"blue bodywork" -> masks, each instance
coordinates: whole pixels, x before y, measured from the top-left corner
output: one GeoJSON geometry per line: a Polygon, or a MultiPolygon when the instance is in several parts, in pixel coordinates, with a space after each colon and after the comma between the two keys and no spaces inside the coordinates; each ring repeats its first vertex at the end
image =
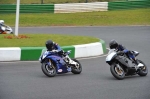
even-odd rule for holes
{"type": "MultiPolygon", "coordinates": [[[[66,66],[67,64],[66,63],[60,55],[57,54],[59,53],[47,51],[40,57],[39,61],[40,59],[41,63],[46,59],[50,59],[53,63],[53,64],[56,68],[57,75],[58,74],[60,74],[69,72],[71,71],[68,71],[66,66]],[[58,70],[60,70],[61,68],[62,72],[58,72],[58,70]]],[[[48,64],[50,65],[51,64],[48,60],[47,63],[48,64]]]]}

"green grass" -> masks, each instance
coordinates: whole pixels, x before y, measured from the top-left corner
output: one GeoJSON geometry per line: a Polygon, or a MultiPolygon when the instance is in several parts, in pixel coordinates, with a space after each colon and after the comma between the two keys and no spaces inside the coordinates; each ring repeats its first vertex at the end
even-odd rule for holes
{"type": "MultiPolygon", "coordinates": [[[[20,14],[19,26],[56,26],[110,26],[127,25],[150,25],[150,8],[145,8],[141,9],[123,10],[115,11],[97,12],[76,13],[61,14],[43,13],[36,13],[24,14],[20,14]]],[[[5,20],[5,23],[11,26],[15,26],[15,14],[1,14],[0,17],[1,19],[5,20]]]]}
{"type": "Polygon", "coordinates": [[[97,38],[84,36],[78,36],[66,35],[50,34],[22,34],[25,35],[31,38],[25,38],[19,39],[15,38],[11,39],[5,38],[6,37],[12,36],[10,37],[14,36],[10,34],[6,34],[2,35],[4,34],[0,35],[0,47],[41,47],[43,46],[44,47],[45,45],[45,41],[50,39],[57,43],[61,46],[77,45],[80,44],[87,44],[93,42],[97,42],[101,41],[97,38]]]}
{"type": "MultiPolygon", "coordinates": [[[[128,25],[150,25],[150,8],[144,9],[124,10],[117,11],[97,12],[78,13],[58,14],[43,13],[41,14],[20,14],[19,26],[25,26],[23,27],[30,26],[76,26],[118,26],[123,25],[121,26],[128,25]]],[[[44,46],[45,41],[49,39],[51,39],[53,40],[62,46],[74,45],[92,43],[90,42],[95,42],[99,41],[99,39],[92,37],[77,36],[65,35],[45,34],[26,34],[31,38],[25,39],[7,39],[3,37],[7,35],[0,35],[0,47],[25,47],[29,46],[34,47],[44,46]]],[[[10,26],[15,26],[15,14],[1,14],[0,17],[0,19],[2,19],[6,21],[4,22],[10,26]]]]}

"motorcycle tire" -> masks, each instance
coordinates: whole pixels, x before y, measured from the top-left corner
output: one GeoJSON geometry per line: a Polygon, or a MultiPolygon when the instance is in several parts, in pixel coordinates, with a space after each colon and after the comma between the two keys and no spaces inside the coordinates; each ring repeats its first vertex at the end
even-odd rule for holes
{"type": "Polygon", "coordinates": [[[138,75],[141,76],[146,76],[148,73],[148,69],[144,62],[140,60],[137,60],[145,66],[142,68],[140,68],[138,75]],[[143,69],[144,67],[144,71],[143,69]]]}
{"type": "Polygon", "coordinates": [[[54,67],[53,63],[51,63],[51,67],[50,65],[49,67],[47,63],[42,63],[41,68],[44,74],[49,77],[53,77],[57,74],[55,66],[54,67]]]}
{"type": "Polygon", "coordinates": [[[115,69],[116,68],[116,64],[112,64],[110,67],[110,70],[112,74],[115,78],[119,80],[123,80],[125,76],[125,73],[122,67],[120,66],[121,67],[123,71],[122,70],[122,75],[118,75],[115,69]]]}
{"type": "Polygon", "coordinates": [[[75,59],[71,59],[74,61],[78,63],[79,64],[79,68],[77,69],[76,67],[72,67],[72,71],[70,71],[74,74],[80,74],[82,71],[82,67],[81,63],[77,60],[75,59]]]}

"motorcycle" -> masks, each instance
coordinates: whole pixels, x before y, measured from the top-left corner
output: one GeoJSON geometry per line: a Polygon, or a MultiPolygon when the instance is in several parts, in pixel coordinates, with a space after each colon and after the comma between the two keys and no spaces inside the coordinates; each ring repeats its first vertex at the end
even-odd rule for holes
{"type": "Polygon", "coordinates": [[[13,34],[13,31],[11,27],[5,24],[4,26],[4,20],[0,20],[0,23],[3,25],[0,25],[0,34],[13,34]]]}
{"type": "Polygon", "coordinates": [[[61,53],[57,52],[59,53],[55,53],[52,51],[45,51],[41,56],[39,59],[41,63],[41,68],[44,74],[49,77],[53,77],[57,74],[61,74],[71,72],[74,74],[80,74],[82,71],[82,67],[80,62],[76,59],[71,59],[71,62],[72,60],[75,64],[76,62],[76,65],[72,64],[68,64],[67,60],[66,62],[64,58],[65,57],[62,57],[58,54],[61,54],[63,56],[63,55],[65,56],[70,54],[71,53],[70,49],[69,51],[61,53]]]}
{"type": "MultiPolygon", "coordinates": [[[[125,78],[125,76],[134,75],[138,74],[140,76],[146,76],[148,73],[148,69],[144,62],[140,60],[137,59],[139,63],[143,64],[140,66],[139,66],[130,58],[124,53],[120,54],[118,54],[119,52],[114,49],[110,49],[108,54],[106,58],[106,64],[107,62],[110,66],[110,70],[112,74],[116,79],[121,80],[125,78]]],[[[140,53],[136,51],[132,51],[130,52],[135,55],[136,58],[139,54],[140,53]]]]}

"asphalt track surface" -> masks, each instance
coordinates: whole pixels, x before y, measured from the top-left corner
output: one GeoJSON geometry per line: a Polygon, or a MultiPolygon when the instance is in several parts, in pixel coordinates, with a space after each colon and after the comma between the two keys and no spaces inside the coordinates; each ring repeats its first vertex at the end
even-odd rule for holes
{"type": "MultiPolygon", "coordinates": [[[[52,78],[47,77],[43,74],[38,61],[30,62],[0,62],[0,99],[150,99],[150,73],[145,77],[141,77],[137,75],[135,76],[131,76],[127,77],[123,80],[117,80],[111,75],[109,65],[105,63],[105,56],[103,57],[94,58],[88,59],[79,59],[83,67],[83,71],[80,75],[75,75],[71,73],[58,75],[52,78]]],[[[150,71],[150,57],[149,59],[150,53],[150,26],[128,26],[124,27],[48,27],[26,28],[19,28],[19,33],[48,33],[65,34],[78,35],[93,36],[102,39],[106,41],[106,45],[108,48],[108,44],[111,39],[115,39],[129,49],[136,50],[140,52],[138,58],[144,61],[150,71]]]]}

